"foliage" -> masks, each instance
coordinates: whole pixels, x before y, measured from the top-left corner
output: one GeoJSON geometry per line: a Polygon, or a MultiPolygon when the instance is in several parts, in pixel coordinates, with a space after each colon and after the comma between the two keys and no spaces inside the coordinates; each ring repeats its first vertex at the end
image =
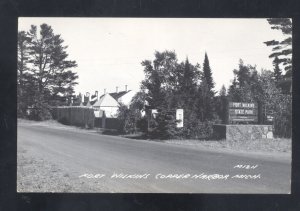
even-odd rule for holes
{"type": "Polygon", "coordinates": [[[194,134],[193,138],[194,137],[198,139],[210,139],[212,137],[213,133],[213,127],[214,121],[206,121],[202,122],[197,122],[197,124],[195,128],[193,130],[194,134]]]}
{"type": "Polygon", "coordinates": [[[239,102],[241,101],[241,94],[238,83],[236,79],[236,77],[234,77],[234,80],[233,78],[232,83],[229,88],[228,93],[228,98],[230,101],[234,101],[239,102]]]}
{"type": "Polygon", "coordinates": [[[35,102],[30,109],[28,113],[28,118],[33,120],[42,121],[51,119],[52,117],[50,110],[50,108],[48,104],[44,102],[39,101],[35,101],[35,102]]]}
{"type": "Polygon", "coordinates": [[[291,138],[292,122],[292,99],[290,95],[283,94],[280,89],[276,86],[276,82],[273,79],[273,75],[271,71],[262,71],[259,80],[259,85],[262,91],[259,97],[260,97],[262,103],[266,110],[272,113],[274,117],[274,123],[275,135],[279,137],[284,137],[291,138]]]}
{"type": "Polygon", "coordinates": [[[137,109],[140,111],[142,111],[144,108],[145,107],[146,93],[142,91],[138,92],[133,96],[133,97],[130,104],[130,108],[137,109]]]}
{"type": "Polygon", "coordinates": [[[281,98],[280,104],[277,105],[277,111],[275,114],[274,119],[274,123],[275,135],[279,137],[291,138],[292,136],[292,100],[290,95],[282,95],[281,98]]]}
{"type": "Polygon", "coordinates": [[[241,59],[239,62],[239,68],[233,70],[234,75],[234,79],[229,89],[228,94],[228,98],[230,101],[241,102],[250,102],[259,101],[255,94],[259,91],[257,86],[258,80],[258,73],[256,69],[256,66],[246,65],[244,63],[241,59]]]}
{"type": "Polygon", "coordinates": [[[77,66],[76,61],[67,60],[68,55],[66,51],[67,47],[63,45],[64,40],[62,39],[60,35],[54,35],[52,27],[46,24],[42,24],[40,27],[39,34],[36,26],[32,25],[28,32],[22,31],[18,33],[18,114],[21,116],[26,116],[26,110],[35,107],[37,112],[42,112],[36,116],[46,115],[43,111],[48,108],[46,107],[57,105],[65,105],[67,101],[74,94],[74,87],[77,83],[76,80],[78,77],[76,73],[72,72],[72,69],[77,66]],[[37,101],[42,102],[39,104],[34,102],[37,101]],[[45,104],[48,106],[41,106],[45,104]]]}
{"type": "MultiPolygon", "coordinates": [[[[272,46],[272,49],[273,53],[268,57],[272,58],[275,58],[278,65],[282,65],[285,71],[285,73],[282,78],[278,81],[277,81],[279,86],[281,87],[283,93],[287,94],[291,93],[292,79],[292,23],[291,19],[287,18],[269,18],[271,19],[267,19],[269,24],[270,24],[272,29],[281,30],[281,32],[285,35],[285,39],[281,41],[276,40],[272,40],[264,42],[267,46],[272,46]]],[[[278,71],[280,69],[275,66],[275,75],[279,75],[278,71]]]]}
{"type": "Polygon", "coordinates": [[[278,58],[279,57],[275,57],[273,61],[274,71],[274,76],[276,83],[279,83],[281,81],[282,77],[282,72],[279,66],[280,62],[278,58]]]}
{"type": "Polygon", "coordinates": [[[148,121],[147,116],[143,116],[145,117],[141,117],[140,119],[137,119],[136,126],[138,129],[140,131],[146,134],[148,133],[148,121]]]}
{"type": "Polygon", "coordinates": [[[190,118],[185,119],[185,123],[183,128],[179,131],[178,130],[178,135],[180,138],[197,139],[210,139],[212,136],[213,129],[212,127],[213,123],[216,123],[213,121],[201,121],[197,116],[193,115],[191,115],[190,118]]]}
{"type": "MultiPolygon", "coordinates": [[[[214,93],[213,89],[214,85],[207,55],[206,53],[204,61],[205,71],[205,75],[200,69],[200,64],[192,65],[187,58],[184,62],[178,62],[177,57],[174,51],[165,51],[163,52],[155,52],[155,58],[153,61],[147,60],[143,61],[142,65],[144,68],[145,78],[142,82],[141,89],[144,94],[143,102],[146,109],[156,109],[160,111],[156,118],[152,118],[149,124],[150,130],[148,135],[153,138],[188,137],[204,137],[208,130],[205,131],[202,126],[204,121],[213,121],[216,117],[214,106],[214,93]],[[175,111],[180,108],[184,110],[184,128],[176,128],[175,111]],[[196,130],[197,127],[202,129],[196,130]]],[[[146,119],[140,120],[145,129],[145,123],[146,119]]]]}
{"type": "Polygon", "coordinates": [[[137,122],[140,118],[141,120],[141,115],[139,111],[139,110],[133,108],[129,108],[125,105],[121,105],[118,110],[118,119],[120,122],[120,124],[118,130],[121,133],[125,133],[125,134],[138,132],[137,131],[137,122]]]}
{"type": "Polygon", "coordinates": [[[200,121],[210,121],[214,119],[215,115],[215,108],[214,95],[213,91],[209,90],[209,86],[207,85],[206,81],[202,81],[202,82],[199,87],[198,92],[197,108],[198,112],[200,121]]]}
{"type": "Polygon", "coordinates": [[[214,87],[214,82],[212,76],[211,68],[210,67],[208,58],[207,53],[205,53],[205,57],[203,65],[203,73],[202,78],[203,82],[205,80],[209,90],[212,91],[214,87]]]}
{"type": "Polygon", "coordinates": [[[220,95],[215,97],[216,107],[216,112],[218,116],[220,119],[220,123],[227,124],[228,108],[227,104],[228,106],[227,92],[225,86],[223,85],[219,93],[219,94],[220,95]]]}
{"type": "Polygon", "coordinates": [[[213,90],[214,86],[214,82],[212,76],[211,67],[210,69],[209,60],[207,54],[206,52],[205,55],[203,66],[203,70],[201,78],[201,82],[198,89],[198,101],[197,106],[199,109],[198,113],[201,115],[199,117],[201,121],[210,121],[214,119],[216,114],[215,112],[215,108],[214,97],[215,93],[213,90]]]}
{"type": "Polygon", "coordinates": [[[30,39],[27,34],[23,31],[22,31],[18,33],[18,49],[17,76],[17,97],[18,101],[17,108],[18,117],[24,117],[26,114],[26,105],[25,101],[27,101],[30,96],[30,92],[29,92],[23,87],[26,87],[26,84],[30,82],[30,79],[28,73],[29,68],[28,67],[29,51],[29,47],[30,39]]]}
{"type": "MultiPolygon", "coordinates": [[[[184,62],[178,63],[175,52],[171,51],[156,52],[154,61],[146,60],[142,62],[144,68],[145,78],[141,86],[141,92],[137,95],[133,101],[134,107],[141,111],[145,108],[150,118],[151,109],[156,109],[159,111],[155,118],[148,121],[147,117],[135,119],[136,123],[135,126],[148,133],[150,138],[159,138],[163,139],[172,138],[191,138],[206,139],[211,137],[212,133],[212,125],[215,123],[227,123],[227,119],[228,101],[247,102],[257,102],[260,107],[272,112],[274,118],[275,136],[290,137],[291,133],[291,96],[283,93],[277,85],[273,72],[262,70],[260,74],[255,66],[247,65],[240,59],[238,68],[233,71],[234,75],[234,79],[228,90],[223,86],[218,96],[215,96],[214,87],[211,71],[207,54],[205,55],[202,72],[198,64],[192,65],[187,58],[184,62]],[[183,128],[176,128],[175,110],[179,108],[184,109],[184,124],[183,128]]],[[[267,113],[261,113],[263,116],[260,123],[265,123],[267,113]]],[[[281,71],[277,71],[278,77],[281,71]]]]}
{"type": "Polygon", "coordinates": [[[152,119],[150,126],[151,129],[149,134],[150,138],[157,139],[168,139],[173,138],[177,136],[178,132],[176,129],[176,124],[177,122],[175,118],[174,112],[170,112],[165,110],[159,110],[159,111],[155,119],[152,119]]]}
{"type": "Polygon", "coordinates": [[[292,52],[292,24],[291,19],[287,18],[269,18],[271,19],[267,19],[272,29],[281,30],[283,34],[287,36],[283,41],[278,41],[274,40],[263,42],[268,46],[272,46],[273,48],[272,49],[273,53],[269,56],[270,58],[277,57],[279,58],[279,62],[283,65],[287,75],[291,77],[292,65],[292,56],[291,58],[292,52]]]}
{"type": "Polygon", "coordinates": [[[147,89],[146,102],[153,107],[164,106],[166,105],[165,98],[166,96],[165,92],[162,87],[162,80],[163,80],[160,76],[158,71],[157,70],[153,70],[151,64],[149,63],[144,62],[143,65],[145,65],[145,70],[150,71],[149,75],[142,83],[144,89],[147,89]]]}
{"type": "Polygon", "coordinates": [[[247,102],[257,102],[262,109],[260,116],[261,116],[260,123],[266,123],[266,116],[271,114],[274,118],[274,123],[275,135],[279,137],[291,137],[291,122],[292,111],[291,104],[292,100],[290,95],[283,93],[282,92],[281,88],[277,86],[276,80],[274,80],[274,73],[267,70],[262,70],[260,74],[256,70],[256,68],[250,65],[244,65],[241,61],[238,70],[234,70],[235,77],[239,80],[234,79],[230,87],[228,94],[228,101],[247,102]]]}

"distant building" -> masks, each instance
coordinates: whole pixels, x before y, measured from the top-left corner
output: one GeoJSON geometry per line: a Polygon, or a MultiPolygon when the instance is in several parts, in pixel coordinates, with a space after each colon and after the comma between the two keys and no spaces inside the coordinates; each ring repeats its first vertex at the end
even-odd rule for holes
{"type": "MultiPolygon", "coordinates": [[[[124,91],[118,91],[118,87],[116,87],[116,92],[106,93],[106,90],[104,90],[104,94],[102,95],[98,98],[98,91],[95,91],[95,94],[90,96],[90,93],[86,93],[83,100],[76,99],[76,104],[80,106],[83,106],[90,107],[94,108],[95,117],[97,118],[101,118],[105,115],[106,118],[116,118],[117,116],[118,110],[121,105],[125,105],[129,107],[130,104],[133,97],[133,96],[137,93],[131,90],[127,90],[127,84],[124,91]]],[[[81,93],[80,96],[77,97],[79,98],[81,97],[81,93]]]]}
{"type": "Polygon", "coordinates": [[[115,98],[119,103],[127,106],[128,108],[130,105],[133,97],[135,96],[136,92],[132,90],[130,90],[126,92],[116,98],[115,98]]]}
{"type": "Polygon", "coordinates": [[[105,116],[108,118],[116,118],[117,116],[118,109],[120,105],[109,93],[105,93],[107,94],[102,95],[99,100],[98,100],[91,106],[94,108],[95,112],[95,117],[99,117],[99,118],[103,117],[103,112],[105,112],[105,116]]]}

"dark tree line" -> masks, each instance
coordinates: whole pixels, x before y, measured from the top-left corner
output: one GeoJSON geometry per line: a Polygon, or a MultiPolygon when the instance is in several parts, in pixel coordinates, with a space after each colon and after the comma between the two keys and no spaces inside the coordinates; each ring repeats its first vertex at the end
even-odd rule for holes
{"type": "Polygon", "coordinates": [[[21,30],[18,34],[18,75],[17,79],[18,91],[17,96],[18,94],[18,117],[25,117],[37,120],[41,120],[50,118],[50,107],[58,105],[67,105],[70,98],[74,93],[74,87],[77,83],[76,80],[78,77],[76,73],[71,70],[77,66],[76,62],[67,59],[68,55],[66,51],[67,46],[63,45],[64,41],[60,35],[54,34],[53,29],[48,24],[41,24],[39,30],[33,24],[27,32],[21,30]]]}
{"type": "Polygon", "coordinates": [[[262,70],[258,72],[256,66],[246,64],[241,60],[239,61],[238,68],[233,70],[234,77],[227,91],[224,85],[218,94],[214,91],[214,83],[207,53],[205,55],[202,69],[199,64],[193,65],[189,62],[188,58],[183,62],[178,61],[174,51],[155,52],[155,58],[153,61],[147,60],[143,61],[142,65],[144,69],[145,79],[142,83],[140,92],[135,97],[132,104],[127,112],[134,116],[134,111],[140,111],[147,107],[149,113],[153,109],[157,109],[156,118],[151,120],[149,125],[145,117],[132,118],[127,125],[135,120],[135,130],[138,128],[153,138],[171,138],[175,137],[196,138],[210,138],[212,131],[212,124],[217,123],[228,123],[228,101],[241,102],[256,102],[259,106],[259,124],[274,124],[275,135],[279,137],[291,137],[292,123],[292,98],[291,94],[292,74],[292,24],[290,19],[282,18],[277,19],[267,19],[272,29],[281,30],[286,37],[283,41],[272,40],[264,42],[267,46],[272,46],[273,53],[268,57],[273,58],[274,70],[262,70]],[[184,109],[184,128],[176,128],[175,114],[174,111],[178,108],[184,109]],[[273,123],[268,120],[268,116],[273,117],[273,123]]]}
{"type": "Polygon", "coordinates": [[[216,113],[214,101],[215,94],[214,90],[214,84],[207,54],[206,53],[202,69],[199,64],[194,65],[189,62],[188,57],[184,62],[179,62],[174,51],[165,51],[163,52],[155,52],[155,58],[153,61],[147,60],[143,61],[142,65],[144,69],[145,78],[142,82],[140,91],[133,101],[134,102],[131,106],[132,110],[141,110],[146,108],[147,112],[151,112],[151,109],[156,109],[158,112],[155,119],[152,118],[149,124],[146,118],[140,118],[137,122],[137,126],[141,126],[143,131],[148,133],[148,135],[154,138],[190,137],[206,137],[210,135],[211,131],[211,124],[219,119],[216,113]],[[175,111],[179,108],[184,109],[184,128],[176,128],[175,111]]]}
{"type": "Polygon", "coordinates": [[[273,123],[275,131],[275,135],[282,137],[291,137],[292,125],[292,98],[291,94],[287,94],[284,89],[279,86],[276,79],[276,65],[274,71],[266,70],[262,70],[259,74],[255,66],[245,65],[241,59],[238,70],[234,70],[234,79],[231,84],[229,88],[227,98],[229,101],[244,102],[254,102],[258,103],[260,109],[259,114],[259,123],[264,124],[268,123],[267,118],[268,115],[273,117],[273,123]]]}
{"type": "Polygon", "coordinates": [[[244,64],[241,59],[238,65],[238,68],[233,70],[234,78],[227,91],[224,84],[218,94],[214,90],[214,84],[207,54],[205,56],[202,69],[199,64],[194,65],[189,62],[188,58],[183,62],[178,62],[175,52],[171,51],[164,52],[155,52],[155,57],[154,61],[146,60],[141,63],[144,68],[145,78],[141,84],[141,90],[134,98],[130,107],[120,112],[125,124],[126,132],[133,132],[139,129],[146,133],[149,137],[162,139],[175,138],[211,138],[212,132],[212,125],[216,123],[228,123],[228,102],[254,102],[259,104],[261,109],[260,114],[259,124],[270,124],[265,117],[272,115],[276,135],[280,137],[291,137],[291,95],[286,93],[278,84],[276,78],[278,75],[277,65],[275,65],[273,71],[267,70],[262,70],[258,72],[256,66],[244,64]],[[179,108],[184,109],[184,124],[183,128],[176,128],[175,110],[179,108]],[[153,108],[158,111],[155,118],[151,118],[150,123],[147,117],[140,116],[140,111],[146,108],[149,113],[153,108]],[[125,118],[126,115],[131,118],[125,118]]]}

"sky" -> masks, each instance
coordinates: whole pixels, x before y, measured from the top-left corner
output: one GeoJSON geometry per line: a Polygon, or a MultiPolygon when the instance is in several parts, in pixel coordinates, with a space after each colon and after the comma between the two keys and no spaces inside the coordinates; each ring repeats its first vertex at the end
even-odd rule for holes
{"type": "Polygon", "coordinates": [[[83,93],[87,92],[94,93],[97,89],[101,95],[105,88],[107,92],[115,92],[118,85],[118,91],[124,90],[127,84],[129,90],[139,91],[140,83],[144,78],[143,68],[140,63],[144,60],[153,60],[155,51],[171,50],[176,52],[178,61],[184,61],[187,57],[192,64],[198,63],[203,66],[205,51],[208,56],[215,86],[215,91],[219,91],[223,84],[228,88],[233,78],[233,70],[238,68],[239,60],[243,60],[245,64],[256,65],[258,70],[265,69],[273,70],[272,61],[268,56],[272,53],[271,48],[262,43],[270,40],[284,40],[284,35],[278,30],[272,30],[266,19],[228,19],[188,18],[39,18],[31,18],[19,18],[18,29],[28,31],[31,25],[40,25],[44,23],[51,25],[55,34],[60,34],[67,46],[68,59],[77,61],[78,66],[74,70],[79,75],[78,84],[75,88],[76,93],[83,93]]]}

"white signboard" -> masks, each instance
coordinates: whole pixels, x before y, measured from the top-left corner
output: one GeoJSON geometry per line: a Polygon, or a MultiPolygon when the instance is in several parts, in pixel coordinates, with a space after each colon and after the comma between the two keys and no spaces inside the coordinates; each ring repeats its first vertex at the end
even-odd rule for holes
{"type": "Polygon", "coordinates": [[[180,121],[178,122],[177,123],[177,127],[179,128],[183,127],[183,118],[184,120],[183,113],[183,109],[176,109],[176,120],[180,121]]]}
{"type": "Polygon", "coordinates": [[[157,109],[152,109],[151,112],[153,117],[156,118],[156,117],[158,113],[157,109]]]}

